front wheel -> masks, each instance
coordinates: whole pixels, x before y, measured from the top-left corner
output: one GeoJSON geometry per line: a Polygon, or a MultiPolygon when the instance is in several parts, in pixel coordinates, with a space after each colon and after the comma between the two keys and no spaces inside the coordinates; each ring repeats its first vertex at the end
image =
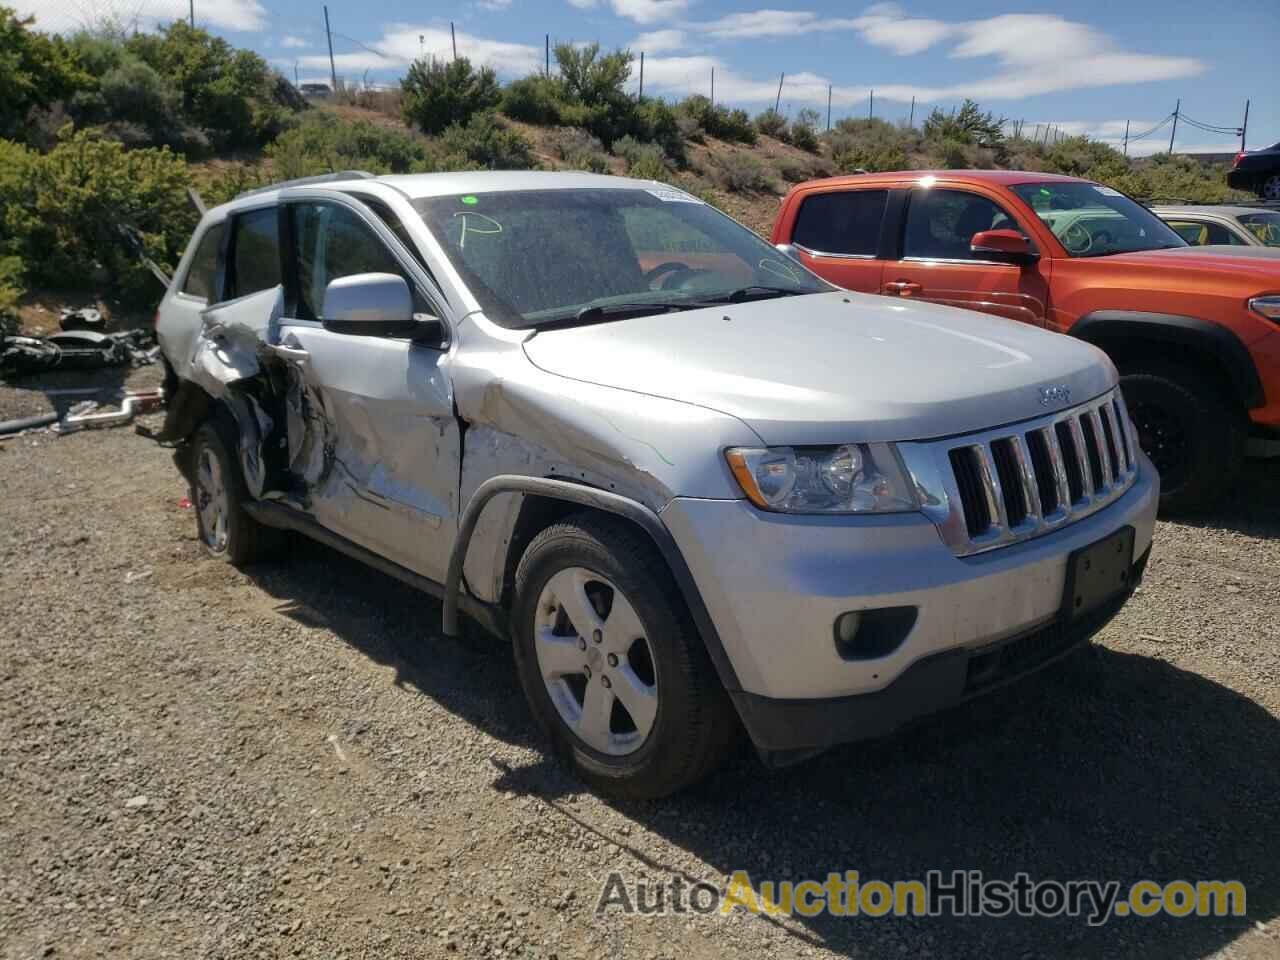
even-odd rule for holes
{"type": "Polygon", "coordinates": [[[1273,174],[1263,179],[1259,191],[1259,195],[1264,199],[1271,202],[1280,202],[1280,174],[1273,174]]]}
{"type": "Polygon", "coordinates": [[[645,536],[619,520],[580,513],[539,533],[522,557],[516,573],[516,601],[512,625],[515,660],[524,691],[537,720],[548,732],[558,753],[592,786],[616,797],[653,798],[668,795],[706,775],[722,758],[735,729],[732,708],[662,558],[645,536]]]}
{"type": "Polygon", "coordinates": [[[280,532],[260,526],[243,508],[249,497],[237,459],[232,453],[236,448],[232,431],[219,421],[210,420],[201,425],[194,435],[191,452],[191,500],[196,516],[198,537],[204,549],[211,557],[238,565],[249,563],[273,549],[280,542],[280,532]]]}
{"type": "Polygon", "coordinates": [[[1154,364],[1146,368],[1128,371],[1121,378],[1122,391],[1141,446],[1161,477],[1161,510],[1169,513],[1203,510],[1221,503],[1242,468],[1246,433],[1243,414],[1226,398],[1214,383],[1191,368],[1173,364],[1154,364]]]}

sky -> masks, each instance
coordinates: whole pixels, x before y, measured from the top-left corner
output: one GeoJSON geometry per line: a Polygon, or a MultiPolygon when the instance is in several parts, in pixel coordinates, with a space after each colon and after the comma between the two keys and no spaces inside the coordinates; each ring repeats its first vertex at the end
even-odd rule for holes
{"type": "MultiPolygon", "coordinates": [[[[1050,125],[1120,145],[1128,122],[1131,156],[1168,150],[1173,110],[1181,99],[1176,152],[1231,152],[1239,148],[1246,99],[1250,101],[1247,144],[1253,149],[1280,141],[1280,1],[1234,0],[1225,8],[1202,0],[1083,0],[1062,8],[980,0],[962,5],[917,0],[869,5],[820,0],[755,5],[749,0],[467,0],[439,9],[406,0],[331,0],[329,10],[337,74],[349,83],[392,84],[419,55],[451,56],[450,19],[455,27],[458,54],[491,66],[506,80],[543,68],[544,41],[586,43],[644,51],[644,93],[671,97],[710,92],[713,69],[716,101],[756,112],[773,104],[782,77],[781,109],[788,113],[812,106],[825,118],[830,87],[832,118],[873,115],[891,120],[907,119],[914,96],[916,121],[935,106],[948,109],[967,96],[1031,134],[1050,125]]],[[[328,82],[329,64],[322,4],[308,0],[194,0],[196,24],[263,55],[291,78],[328,82]]],[[[188,13],[188,0],[3,0],[36,17],[39,29],[66,30],[105,16],[146,27],[188,13]]]]}

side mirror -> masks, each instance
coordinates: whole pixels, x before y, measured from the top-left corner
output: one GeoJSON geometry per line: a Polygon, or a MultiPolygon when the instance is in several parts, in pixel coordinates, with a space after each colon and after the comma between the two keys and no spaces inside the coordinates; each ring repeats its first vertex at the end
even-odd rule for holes
{"type": "Polygon", "coordinates": [[[1038,259],[1038,254],[1033,251],[1029,238],[1014,229],[995,229],[975,233],[971,239],[970,248],[972,252],[989,259],[1012,263],[1023,264],[1031,263],[1038,259]]]}
{"type": "Polygon", "coordinates": [[[358,336],[406,336],[415,339],[441,339],[444,325],[435,317],[421,319],[414,314],[412,296],[406,281],[399,275],[383,273],[365,273],[334,279],[326,288],[322,311],[324,328],[333,332],[358,336]]]}

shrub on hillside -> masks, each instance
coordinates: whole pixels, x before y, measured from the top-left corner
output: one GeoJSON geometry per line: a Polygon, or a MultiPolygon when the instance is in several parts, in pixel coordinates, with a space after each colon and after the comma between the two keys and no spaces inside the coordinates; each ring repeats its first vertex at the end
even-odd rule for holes
{"type": "Polygon", "coordinates": [[[909,129],[896,127],[880,119],[846,119],[840,121],[826,137],[831,150],[832,162],[837,170],[848,173],[860,170],[871,172],[908,169],[909,164],[908,150],[914,145],[916,134],[909,129]]]}
{"type": "Polygon", "coordinates": [[[665,155],[679,167],[684,167],[687,162],[685,142],[676,111],[666,103],[660,100],[646,98],[639,103],[636,109],[636,119],[632,132],[638,139],[656,144],[665,155]]]}
{"type": "Polygon", "coordinates": [[[695,94],[688,97],[677,106],[677,115],[682,114],[693,122],[706,135],[726,141],[753,144],[757,141],[757,132],[749,116],[744,110],[736,109],[731,110],[723,105],[713,105],[707,97],[695,94]]]}
{"type": "Polygon", "coordinates": [[[601,173],[608,171],[608,160],[601,143],[596,137],[579,128],[565,127],[553,131],[548,137],[548,144],[553,155],[564,162],[569,168],[601,173]]]}
{"type": "Polygon", "coordinates": [[[455,124],[445,131],[438,142],[439,152],[433,158],[433,169],[456,169],[463,165],[487,169],[504,170],[532,169],[535,165],[531,143],[517,131],[506,127],[493,111],[475,114],[466,124],[455,124]]]}
{"type": "Polygon", "coordinates": [[[624,158],[628,174],[639,179],[648,179],[665,181],[670,179],[670,160],[658,144],[641,142],[631,137],[625,137],[614,143],[614,153],[624,158]]]}
{"type": "Polygon", "coordinates": [[[935,108],[925,120],[922,131],[925,140],[941,143],[949,140],[964,144],[977,144],[993,146],[1004,141],[1003,129],[1006,119],[981,110],[975,101],[965,99],[959,108],[949,113],[935,108]]]}
{"type": "Polygon", "coordinates": [[[501,111],[513,119],[536,125],[560,125],[563,102],[563,89],[558,79],[535,74],[511,82],[502,90],[501,111]]]}
{"type": "Polygon", "coordinates": [[[807,152],[814,153],[818,152],[819,146],[818,126],[821,121],[821,117],[814,109],[804,108],[799,111],[789,127],[788,138],[793,145],[807,152]]]}
{"type": "Polygon", "coordinates": [[[374,173],[404,173],[420,169],[426,162],[428,153],[425,141],[406,131],[392,129],[364,120],[345,120],[329,112],[311,111],[297,126],[283,134],[267,148],[267,155],[273,160],[276,179],[281,180],[351,169],[362,169],[374,173]]]}
{"type": "Polygon", "coordinates": [[[33,18],[19,18],[12,9],[0,5],[0,136],[25,141],[28,116],[32,111],[49,109],[56,103],[70,99],[78,90],[93,87],[93,80],[83,68],[74,52],[61,38],[32,30],[33,18]]]}
{"type": "Polygon", "coordinates": [[[22,261],[16,256],[0,257],[0,338],[17,333],[19,327],[18,304],[24,291],[21,285],[23,266],[22,261]]]}
{"type": "Polygon", "coordinates": [[[449,61],[433,59],[414,61],[401,83],[401,104],[405,123],[429,134],[438,134],[454,124],[466,124],[474,114],[496,107],[502,98],[495,72],[489,66],[474,70],[470,60],[464,57],[449,61]]]}
{"type": "Polygon", "coordinates": [[[755,128],[759,134],[772,137],[785,142],[789,142],[788,120],[780,113],[770,108],[756,115],[754,122],[755,128]]]}
{"type": "Polygon", "coordinates": [[[121,241],[119,230],[122,224],[137,229],[147,256],[170,269],[175,267],[196,220],[185,191],[191,182],[186,163],[165,148],[126,150],[122,144],[82,132],[62,141],[48,155],[23,154],[11,144],[0,150],[0,208],[4,215],[3,254],[21,258],[27,281],[63,287],[75,285],[105,289],[133,302],[154,301],[162,293],[153,276],[121,241]]]}
{"type": "Polygon", "coordinates": [[[734,150],[715,155],[709,172],[720,187],[728,192],[757,192],[773,189],[773,184],[764,165],[749,152],[734,150]]]}

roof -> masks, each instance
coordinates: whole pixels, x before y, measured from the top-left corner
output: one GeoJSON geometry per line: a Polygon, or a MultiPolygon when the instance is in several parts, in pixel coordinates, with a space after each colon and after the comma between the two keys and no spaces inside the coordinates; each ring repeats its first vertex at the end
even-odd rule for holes
{"type": "Polygon", "coordinates": [[[1151,211],[1160,214],[1172,214],[1188,216],[1215,217],[1225,217],[1232,218],[1260,213],[1272,212],[1263,207],[1255,206],[1242,206],[1221,204],[1205,205],[1157,204],[1150,207],[1151,211]]]}
{"type": "Polygon", "coordinates": [[[1003,186],[1025,183],[1053,181],[1081,182],[1083,178],[1031,171],[993,170],[915,170],[903,171],[857,174],[829,178],[808,183],[822,183],[831,185],[897,183],[904,181],[918,181],[928,176],[944,183],[985,183],[1003,186]]]}
{"type": "Polygon", "coordinates": [[[390,175],[377,177],[375,181],[394,187],[413,199],[474,193],[484,193],[529,190],[580,189],[653,189],[657,182],[576,171],[473,171],[423,174],[390,175]]]}

